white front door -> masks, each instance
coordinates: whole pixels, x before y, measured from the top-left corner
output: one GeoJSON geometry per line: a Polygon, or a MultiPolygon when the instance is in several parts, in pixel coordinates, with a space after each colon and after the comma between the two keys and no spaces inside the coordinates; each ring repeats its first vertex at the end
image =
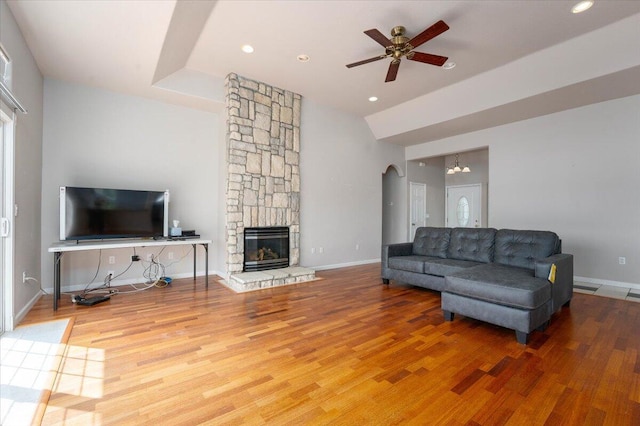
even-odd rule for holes
{"type": "Polygon", "coordinates": [[[410,218],[409,241],[413,241],[417,227],[421,227],[426,226],[426,184],[422,183],[410,182],[410,218]]]}
{"type": "Polygon", "coordinates": [[[481,227],[481,216],[482,184],[471,185],[451,186],[446,187],[446,206],[445,215],[447,227],[481,227]]]}

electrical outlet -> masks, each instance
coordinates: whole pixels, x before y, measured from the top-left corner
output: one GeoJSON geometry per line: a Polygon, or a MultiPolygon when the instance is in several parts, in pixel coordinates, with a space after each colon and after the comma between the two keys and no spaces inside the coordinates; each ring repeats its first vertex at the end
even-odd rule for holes
{"type": "Polygon", "coordinates": [[[322,254],[324,250],[323,251],[323,247],[319,247],[319,253],[321,253],[322,254]]]}
{"type": "Polygon", "coordinates": [[[360,247],[359,244],[356,244],[355,246],[355,250],[358,251],[360,247]]]}
{"type": "Polygon", "coordinates": [[[311,254],[315,254],[316,250],[316,249],[312,247],[311,250],[311,254]]]}
{"type": "Polygon", "coordinates": [[[108,261],[109,264],[115,264],[115,256],[109,256],[108,261]]]}
{"type": "Polygon", "coordinates": [[[174,254],[173,252],[169,252],[167,255],[167,256],[169,260],[173,260],[174,258],[174,254]]]}
{"type": "Polygon", "coordinates": [[[625,265],[626,263],[626,257],[619,257],[619,264],[621,265],[625,265]]]}
{"type": "Polygon", "coordinates": [[[27,274],[25,270],[22,275],[22,282],[25,283],[26,283],[27,279],[27,274]]]}

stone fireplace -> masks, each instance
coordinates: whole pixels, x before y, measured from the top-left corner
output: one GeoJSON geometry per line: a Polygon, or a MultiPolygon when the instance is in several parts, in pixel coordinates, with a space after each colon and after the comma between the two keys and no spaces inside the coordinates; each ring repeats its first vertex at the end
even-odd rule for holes
{"type": "Polygon", "coordinates": [[[289,231],[289,264],[294,267],[299,266],[300,216],[300,172],[299,168],[301,99],[300,95],[239,76],[235,74],[229,74],[225,82],[227,121],[227,156],[226,207],[226,265],[229,278],[243,272],[244,254],[244,233],[246,228],[265,227],[287,227],[289,231]]]}

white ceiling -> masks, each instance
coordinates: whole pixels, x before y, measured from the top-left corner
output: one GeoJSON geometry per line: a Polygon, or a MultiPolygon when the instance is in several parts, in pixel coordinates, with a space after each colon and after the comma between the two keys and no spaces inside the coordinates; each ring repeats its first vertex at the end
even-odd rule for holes
{"type": "Polygon", "coordinates": [[[21,1],[7,0],[43,75],[47,77],[210,110],[220,109],[223,77],[232,72],[290,90],[321,103],[364,117],[483,73],[640,12],[640,1],[597,1],[591,10],[575,15],[569,11],[574,1],[294,1],[267,1],[115,0],[105,1],[37,0],[21,1]],[[376,28],[387,35],[393,26],[404,25],[410,38],[442,18],[450,26],[449,30],[415,50],[449,57],[457,66],[451,70],[411,61],[402,61],[396,82],[384,83],[388,59],[348,69],[344,65],[384,53],[382,47],[364,34],[364,30],[376,28]],[[297,62],[296,56],[303,53],[312,57],[308,63],[297,62]],[[246,55],[239,48],[250,43],[256,51],[246,55]],[[368,96],[378,96],[378,103],[367,102],[368,96]]]}

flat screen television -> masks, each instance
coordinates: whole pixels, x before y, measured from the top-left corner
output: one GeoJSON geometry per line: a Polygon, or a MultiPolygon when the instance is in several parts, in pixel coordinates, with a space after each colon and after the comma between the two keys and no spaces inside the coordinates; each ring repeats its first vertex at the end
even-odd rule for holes
{"type": "Polygon", "coordinates": [[[169,191],[153,191],[73,187],[60,187],[60,240],[87,240],[125,238],[156,238],[168,236],[168,213],[169,191]]]}

